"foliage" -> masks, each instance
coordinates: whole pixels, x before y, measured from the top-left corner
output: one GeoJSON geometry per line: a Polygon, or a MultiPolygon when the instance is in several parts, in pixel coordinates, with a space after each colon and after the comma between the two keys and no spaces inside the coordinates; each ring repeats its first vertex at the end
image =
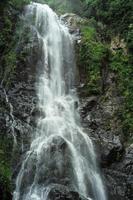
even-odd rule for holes
{"type": "Polygon", "coordinates": [[[101,91],[102,90],[101,86],[101,70],[103,61],[107,53],[107,49],[105,44],[104,46],[99,40],[96,33],[95,29],[91,27],[84,27],[82,30],[81,35],[82,33],[82,39],[81,43],[79,47],[79,53],[80,57],[78,63],[79,61],[79,66],[80,64],[85,68],[87,75],[87,82],[86,86],[89,93],[94,94],[99,94],[101,91]]]}
{"type": "Polygon", "coordinates": [[[11,198],[11,192],[10,194],[11,188],[11,168],[10,170],[11,162],[10,164],[11,160],[11,151],[12,147],[11,144],[11,140],[6,138],[5,136],[0,136],[0,188],[2,191],[2,195],[3,193],[2,199],[5,200],[9,199],[9,195],[11,198]]]}
{"type": "Polygon", "coordinates": [[[0,58],[1,56],[0,63],[0,79],[5,82],[3,82],[5,86],[9,85],[14,74],[15,74],[15,70],[16,66],[17,58],[16,50],[15,50],[18,39],[17,33],[15,29],[17,29],[18,25],[19,18],[18,16],[20,12],[20,10],[22,10],[24,5],[30,2],[30,0],[8,0],[0,2],[0,5],[2,5],[2,12],[0,16],[1,22],[0,42],[0,58]]]}
{"type": "Polygon", "coordinates": [[[4,9],[8,7],[9,9],[9,6],[14,8],[15,10],[19,10],[23,9],[23,6],[31,2],[29,1],[31,0],[1,0],[0,3],[0,10],[2,13],[4,9]]]}
{"type": "Polygon", "coordinates": [[[133,53],[133,25],[132,23],[129,27],[129,29],[127,35],[127,46],[129,50],[130,53],[133,53]]]}
{"type": "Polygon", "coordinates": [[[9,0],[9,2],[11,5],[15,7],[15,9],[23,9],[23,6],[31,2],[29,1],[31,0],[9,0]]]}
{"type": "MultiPolygon", "coordinates": [[[[90,74],[91,65],[93,70],[92,70],[94,74],[98,76],[98,73],[94,73],[100,67],[101,59],[98,67],[98,59],[104,57],[103,54],[108,51],[103,52],[103,49],[109,48],[105,45],[105,41],[109,43],[112,38],[117,35],[124,39],[127,45],[126,50],[128,52],[121,48],[116,49],[114,53],[109,52],[109,59],[105,56],[106,61],[108,62],[108,66],[110,66],[108,70],[113,71],[117,78],[116,79],[117,90],[120,92],[117,94],[123,98],[123,103],[119,107],[119,115],[121,119],[122,128],[124,133],[127,140],[130,140],[129,137],[133,132],[133,78],[132,80],[133,72],[133,66],[132,68],[133,61],[132,57],[133,49],[133,26],[132,22],[133,18],[132,14],[133,8],[133,4],[132,0],[126,0],[128,1],[120,0],[82,0],[84,7],[84,11],[83,15],[90,19],[93,19],[93,23],[96,30],[97,34],[100,38],[99,41],[102,42],[103,47],[99,46],[99,42],[96,45],[92,38],[91,38],[90,42],[88,39],[89,45],[85,42],[81,48],[81,57],[83,58],[81,61],[85,67],[87,66],[88,82],[89,83],[91,79],[89,74],[90,74]],[[100,51],[101,53],[96,53],[100,51]],[[90,44],[94,43],[93,45],[90,44]],[[95,49],[95,51],[92,50],[95,49]]],[[[98,83],[95,84],[96,88],[98,83]]],[[[98,81],[98,78],[94,79],[98,81]]]]}
{"type": "Polygon", "coordinates": [[[113,34],[120,33],[124,36],[126,37],[130,24],[132,24],[133,16],[132,18],[133,5],[132,0],[126,0],[128,1],[122,0],[82,0],[82,1],[85,6],[85,10],[84,15],[90,18],[90,17],[94,17],[96,20],[102,22],[104,25],[105,23],[107,27],[106,31],[108,32],[108,35],[111,31],[110,37],[113,32],[113,34]],[[108,31],[109,29],[109,33],[108,31]]]}
{"type": "MultiPolygon", "coordinates": [[[[46,3],[51,7],[58,13],[60,14],[64,14],[66,12],[75,12],[79,14],[81,14],[82,10],[82,5],[80,0],[41,0],[45,3],[46,3]]],[[[40,2],[39,0],[37,1],[40,2]]]]}
{"type": "Polygon", "coordinates": [[[117,76],[117,86],[119,90],[120,95],[124,97],[124,101],[122,106],[120,107],[121,117],[122,122],[123,130],[126,134],[125,136],[130,136],[130,132],[131,134],[133,131],[133,92],[133,80],[132,78],[133,74],[132,61],[129,53],[127,56],[123,51],[122,48],[121,50],[117,50],[117,52],[112,55],[110,63],[111,70],[113,70],[117,76]]]}
{"type": "MultiPolygon", "coordinates": [[[[109,69],[108,70],[116,75],[116,79],[117,91],[119,91],[119,96],[123,98],[123,102],[119,107],[119,116],[121,120],[121,124],[124,132],[125,140],[129,140],[130,135],[133,131],[133,78],[132,80],[133,73],[133,69],[132,65],[133,61],[130,52],[126,53],[124,49],[118,49],[111,53],[108,45],[100,41],[98,37],[97,33],[94,28],[90,27],[83,27],[83,28],[81,32],[82,36],[82,40],[80,45],[79,46],[79,51],[78,55],[80,55],[79,57],[78,64],[80,69],[84,68],[85,69],[86,79],[85,92],[86,95],[90,95],[95,94],[95,95],[103,93],[102,92],[102,70],[105,66],[107,62],[107,64],[109,69]]],[[[131,35],[130,34],[129,38],[133,36],[131,35]]]]}

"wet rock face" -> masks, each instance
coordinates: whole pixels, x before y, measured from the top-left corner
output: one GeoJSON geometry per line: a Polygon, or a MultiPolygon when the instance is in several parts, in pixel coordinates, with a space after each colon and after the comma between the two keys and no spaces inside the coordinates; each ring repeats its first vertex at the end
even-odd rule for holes
{"type": "Polygon", "coordinates": [[[64,21],[64,23],[68,26],[69,30],[71,33],[76,32],[74,31],[78,28],[78,24],[80,24],[83,20],[81,17],[73,13],[67,13],[61,16],[62,21],[64,21]]]}
{"type": "Polygon", "coordinates": [[[120,162],[114,162],[110,168],[104,168],[104,172],[106,177],[107,188],[108,186],[110,193],[110,198],[114,199],[127,200],[131,200],[133,197],[133,147],[131,144],[127,149],[126,147],[126,151],[123,156],[120,162]]]}
{"type": "Polygon", "coordinates": [[[80,28],[79,24],[83,24],[86,23],[86,20],[81,18],[81,17],[73,13],[67,13],[65,14],[60,17],[64,24],[68,27],[69,31],[74,37],[74,38],[78,44],[79,43],[80,43],[81,38],[80,34],[80,30],[79,26],[80,28]]]}
{"type": "Polygon", "coordinates": [[[124,173],[121,172],[121,168],[120,170],[116,164],[116,168],[118,169],[104,169],[104,172],[106,180],[106,186],[108,190],[108,192],[109,200],[111,199],[116,200],[114,199],[123,200],[131,200],[133,197],[132,195],[133,193],[132,183],[129,180],[130,177],[124,173]]]}
{"type": "Polygon", "coordinates": [[[130,200],[133,198],[132,193],[133,195],[133,146],[131,145],[126,148],[123,142],[122,132],[119,120],[116,116],[117,110],[121,100],[116,94],[115,92],[110,94],[106,93],[105,95],[99,96],[92,96],[84,98],[81,97],[81,102],[79,110],[81,114],[82,124],[87,133],[91,138],[94,142],[98,160],[100,165],[103,172],[105,184],[108,192],[108,200],[130,200]]]}
{"type": "Polygon", "coordinates": [[[48,196],[48,199],[51,200],[88,200],[78,194],[78,192],[73,191],[69,190],[66,186],[60,185],[53,185],[51,190],[48,196]]]}
{"type": "MultiPolygon", "coordinates": [[[[44,140],[41,137],[40,140],[34,141],[33,146],[33,150],[31,150],[28,154],[26,161],[24,161],[24,167],[25,169],[23,173],[22,171],[22,177],[20,189],[21,193],[21,196],[25,195],[24,192],[28,190],[29,186],[30,186],[35,183],[39,186],[42,187],[44,186],[49,188],[49,185],[53,183],[57,184],[61,184],[60,187],[57,187],[57,191],[53,192],[53,193],[58,194],[59,193],[58,188],[62,188],[61,187],[61,185],[67,185],[71,187],[73,187],[69,184],[73,182],[72,178],[73,170],[71,162],[71,156],[70,154],[68,145],[64,139],[59,136],[54,136],[56,137],[50,138],[48,142],[47,140],[47,144],[44,142],[40,142],[44,140]],[[40,144],[41,148],[37,145],[40,144]],[[35,151],[34,149],[35,146],[35,151]]],[[[62,194],[67,196],[68,189],[67,191],[63,190],[65,194],[62,194]]],[[[52,192],[51,192],[52,198],[51,196],[51,200],[53,197],[52,192]]],[[[62,191],[60,191],[61,195],[62,191]]]]}
{"type": "MultiPolygon", "coordinates": [[[[70,152],[67,142],[60,136],[55,136],[50,139],[47,143],[48,144],[42,143],[41,145],[41,149],[39,148],[34,150],[34,146],[38,145],[38,141],[32,144],[33,146],[33,150],[29,152],[28,160],[27,158],[24,165],[25,170],[20,172],[22,172],[22,176],[20,188],[20,199],[24,199],[25,197],[27,198],[29,194],[29,190],[31,192],[32,190],[32,196],[36,195],[36,198],[42,196],[43,196],[49,200],[86,200],[86,198],[85,198],[76,191],[76,185],[74,185],[73,174],[73,169],[70,159],[71,161],[71,156],[69,150],[70,152]],[[33,187],[30,186],[32,185],[33,187]]],[[[41,137],[39,141],[43,141],[41,137]]]]}
{"type": "Polygon", "coordinates": [[[121,165],[123,172],[127,172],[129,176],[130,174],[132,179],[133,177],[133,144],[132,144],[127,148],[126,149],[125,155],[122,161],[122,167],[121,165]]]}
{"type": "Polygon", "coordinates": [[[19,42],[22,44],[18,44],[17,55],[17,64],[13,78],[8,88],[3,84],[0,85],[0,138],[5,144],[10,142],[10,146],[5,150],[5,155],[11,164],[13,183],[14,184],[21,165],[22,158],[25,152],[29,149],[30,143],[31,135],[35,133],[36,123],[36,118],[37,114],[33,112],[36,106],[37,102],[36,89],[35,85],[36,77],[36,65],[37,63],[36,56],[39,52],[37,48],[37,42],[36,35],[33,31],[33,36],[32,41],[28,41],[26,44],[24,41],[19,42]],[[28,49],[28,46],[33,49],[30,55],[26,54],[26,56],[22,56],[24,49],[28,49]],[[32,43],[32,48],[31,46],[32,43]]]}
{"type": "MultiPolygon", "coordinates": [[[[49,184],[45,190],[45,187],[43,193],[39,192],[39,189],[40,188],[36,188],[35,187],[35,192],[32,197],[34,197],[36,199],[40,198],[41,195],[41,198],[44,197],[44,199],[51,200],[89,200],[89,199],[87,199],[81,195],[76,191],[71,190],[69,187],[59,184],[50,184],[50,186],[49,184]],[[38,192],[36,192],[37,191],[38,189],[38,192]]],[[[19,199],[23,199],[23,196],[22,198],[19,199]]],[[[91,198],[90,200],[93,200],[91,198]]],[[[41,189],[43,190],[42,187],[41,189]]],[[[25,198],[25,195],[24,197],[25,198]]]]}

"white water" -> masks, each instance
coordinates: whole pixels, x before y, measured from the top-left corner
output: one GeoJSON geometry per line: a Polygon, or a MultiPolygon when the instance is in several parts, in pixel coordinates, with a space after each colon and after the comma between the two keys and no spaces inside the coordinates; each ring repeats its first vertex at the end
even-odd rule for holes
{"type": "Polygon", "coordinates": [[[17,144],[17,140],[14,128],[15,128],[16,122],[14,118],[13,111],[13,107],[11,103],[9,101],[8,96],[5,89],[3,87],[3,90],[5,97],[6,102],[9,106],[10,111],[10,115],[11,121],[10,119],[6,119],[6,124],[8,128],[9,125],[11,133],[13,137],[13,150],[17,144]]]}
{"type": "Polygon", "coordinates": [[[16,181],[16,187],[13,198],[15,200],[47,200],[51,188],[51,184],[60,184],[65,185],[81,194],[87,198],[92,198],[95,200],[106,200],[103,183],[96,165],[96,157],[94,151],[93,145],[90,139],[83,131],[79,121],[79,116],[75,105],[78,100],[74,88],[74,82],[75,66],[73,46],[73,39],[68,30],[61,22],[56,15],[47,5],[43,5],[36,3],[32,3],[26,7],[25,15],[24,19],[36,32],[39,46],[38,50],[40,54],[37,67],[38,75],[37,87],[38,103],[38,108],[41,112],[41,114],[37,121],[37,130],[33,138],[30,149],[26,155],[16,181]]]}

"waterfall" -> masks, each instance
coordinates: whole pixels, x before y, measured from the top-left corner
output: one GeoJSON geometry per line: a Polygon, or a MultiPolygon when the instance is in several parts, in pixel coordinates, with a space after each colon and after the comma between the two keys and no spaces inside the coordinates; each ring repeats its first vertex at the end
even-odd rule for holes
{"type": "Polygon", "coordinates": [[[29,24],[36,33],[36,35],[38,42],[38,46],[39,56],[36,68],[37,68],[37,75],[36,88],[38,100],[38,110],[40,111],[40,115],[37,120],[37,127],[31,143],[30,149],[27,153],[23,162],[16,181],[16,188],[13,197],[14,200],[47,200],[50,191],[54,184],[67,186],[71,190],[75,191],[84,196],[85,198],[97,200],[106,200],[103,184],[96,163],[96,157],[91,139],[84,133],[80,124],[79,115],[77,109],[77,105],[78,99],[76,95],[75,84],[75,65],[74,54],[73,39],[68,30],[63,24],[56,14],[48,6],[37,3],[32,3],[25,8],[24,22],[29,24]]]}

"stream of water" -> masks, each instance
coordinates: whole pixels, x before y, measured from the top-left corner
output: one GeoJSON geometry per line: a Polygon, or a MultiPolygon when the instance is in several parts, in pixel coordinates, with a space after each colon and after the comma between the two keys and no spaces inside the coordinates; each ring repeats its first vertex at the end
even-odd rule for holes
{"type": "Polygon", "coordinates": [[[40,111],[40,115],[37,120],[37,128],[31,143],[30,149],[27,153],[20,170],[16,182],[16,188],[13,197],[14,200],[47,200],[52,184],[57,184],[64,185],[89,199],[100,200],[106,200],[105,190],[102,181],[96,162],[96,157],[91,139],[84,133],[80,123],[80,118],[76,107],[78,100],[74,86],[75,84],[75,69],[74,49],[73,38],[69,32],[67,27],[65,27],[56,14],[46,5],[36,3],[32,3],[26,7],[24,17],[36,32],[39,46],[38,48],[39,54],[37,79],[36,88],[38,99],[38,110],[40,111]]]}

